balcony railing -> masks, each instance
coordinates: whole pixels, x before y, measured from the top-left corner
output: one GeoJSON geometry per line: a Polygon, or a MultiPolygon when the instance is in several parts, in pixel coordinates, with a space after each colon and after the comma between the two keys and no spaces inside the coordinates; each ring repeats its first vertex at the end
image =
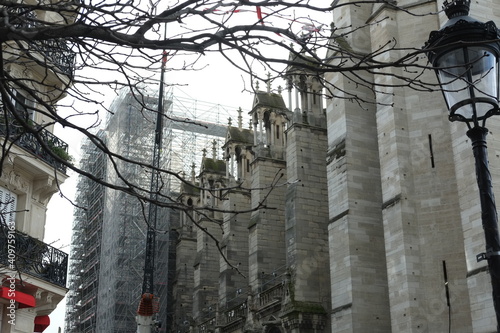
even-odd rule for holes
{"type": "Polygon", "coordinates": [[[10,267],[13,262],[15,270],[40,278],[48,282],[62,287],[66,287],[66,279],[68,264],[68,254],[61,251],[41,241],[19,231],[15,231],[15,243],[8,244],[8,234],[10,231],[3,225],[0,229],[0,265],[10,267]],[[8,245],[11,245],[10,249],[15,251],[15,257],[14,261],[8,255],[8,245]]]}
{"type": "Polygon", "coordinates": [[[63,74],[73,78],[75,58],[75,54],[68,45],[68,41],[64,39],[52,39],[54,40],[37,41],[31,42],[27,48],[31,51],[36,51],[43,55],[47,60],[47,65],[52,64],[56,66],[63,74]]]}
{"type": "Polygon", "coordinates": [[[213,316],[203,322],[199,325],[199,332],[202,333],[209,333],[214,331],[216,324],[216,318],[217,317],[213,316]]]}
{"type": "MultiPolygon", "coordinates": [[[[51,39],[53,40],[33,41],[28,44],[27,50],[31,52],[35,51],[44,56],[46,60],[46,66],[51,64],[56,67],[65,75],[72,77],[74,72],[75,53],[69,48],[67,39],[51,39]]],[[[13,25],[17,28],[33,28],[43,26],[43,22],[38,19],[35,12],[29,8],[18,7],[9,11],[13,25]]]]}
{"type": "MultiPolygon", "coordinates": [[[[33,133],[27,133],[26,130],[14,121],[10,121],[7,123],[3,117],[0,117],[0,136],[4,137],[13,142],[18,146],[26,150],[50,165],[54,167],[59,171],[66,173],[66,165],[52,157],[42,146],[33,133]]],[[[68,145],[63,141],[48,131],[40,127],[38,134],[43,142],[50,148],[55,155],[60,157],[64,160],[69,159],[68,150],[68,145]]]]}
{"type": "Polygon", "coordinates": [[[227,325],[247,316],[247,302],[246,300],[241,303],[223,312],[221,317],[219,319],[221,325],[227,325]]]}
{"type": "Polygon", "coordinates": [[[263,307],[278,300],[281,300],[283,296],[284,290],[284,283],[280,283],[273,286],[262,292],[258,295],[259,297],[259,307],[263,307]]]}

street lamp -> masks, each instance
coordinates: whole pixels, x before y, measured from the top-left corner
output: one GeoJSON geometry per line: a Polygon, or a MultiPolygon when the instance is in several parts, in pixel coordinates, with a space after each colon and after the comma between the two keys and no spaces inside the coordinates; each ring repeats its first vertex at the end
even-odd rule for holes
{"type": "Polygon", "coordinates": [[[498,219],[492,187],[491,178],[488,168],[486,137],[488,131],[485,127],[485,122],[490,116],[500,114],[499,103],[499,65],[500,51],[499,32],[493,21],[482,23],[468,16],[470,5],[470,0],[445,0],[443,7],[449,20],[439,31],[432,31],[424,49],[435,71],[449,111],[449,120],[465,122],[468,127],[467,136],[471,139],[475,160],[477,181],[479,189],[482,214],[482,221],[486,242],[486,252],[477,255],[477,261],[487,260],[493,288],[493,299],[497,322],[497,331],[500,332],[500,239],[498,229],[498,219]]]}

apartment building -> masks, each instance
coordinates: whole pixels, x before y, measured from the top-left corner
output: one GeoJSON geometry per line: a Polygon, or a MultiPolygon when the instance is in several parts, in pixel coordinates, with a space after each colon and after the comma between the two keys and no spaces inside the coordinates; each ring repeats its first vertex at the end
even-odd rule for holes
{"type": "MultiPolygon", "coordinates": [[[[2,44],[3,75],[8,79],[2,82],[2,97],[0,121],[0,141],[2,145],[0,171],[0,279],[2,283],[0,289],[0,331],[6,333],[23,332],[42,332],[51,324],[49,316],[66,294],[66,277],[68,262],[68,254],[43,242],[45,230],[47,204],[60,185],[67,179],[65,162],[69,161],[68,145],[53,134],[53,124],[46,114],[47,106],[53,106],[64,96],[66,88],[70,85],[73,74],[74,55],[64,39],[30,42],[11,42],[2,44]]],[[[60,15],[54,12],[45,12],[24,7],[9,10],[9,15],[15,28],[32,27],[62,20],[60,15]]],[[[64,18],[72,21],[72,16],[64,18]]]]}

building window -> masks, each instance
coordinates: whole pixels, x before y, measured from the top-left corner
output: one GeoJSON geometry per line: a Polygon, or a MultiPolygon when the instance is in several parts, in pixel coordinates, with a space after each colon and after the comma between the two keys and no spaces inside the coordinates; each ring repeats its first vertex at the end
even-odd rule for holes
{"type": "Polygon", "coordinates": [[[2,224],[10,224],[15,223],[15,215],[17,203],[17,195],[5,188],[0,186],[0,216],[2,224]]]}
{"type": "Polygon", "coordinates": [[[14,103],[15,110],[18,114],[22,115],[24,119],[34,121],[35,119],[34,101],[27,98],[20,92],[18,91],[14,91],[14,96],[16,96],[11,98],[13,105],[14,103]]]}

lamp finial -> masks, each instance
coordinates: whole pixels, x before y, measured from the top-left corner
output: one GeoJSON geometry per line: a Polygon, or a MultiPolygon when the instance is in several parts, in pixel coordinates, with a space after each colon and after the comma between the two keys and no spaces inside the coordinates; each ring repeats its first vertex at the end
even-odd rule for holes
{"type": "Polygon", "coordinates": [[[470,6],[470,0],[445,0],[443,4],[443,8],[446,14],[449,19],[460,16],[466,16],[469,14],[470,6]]]}

